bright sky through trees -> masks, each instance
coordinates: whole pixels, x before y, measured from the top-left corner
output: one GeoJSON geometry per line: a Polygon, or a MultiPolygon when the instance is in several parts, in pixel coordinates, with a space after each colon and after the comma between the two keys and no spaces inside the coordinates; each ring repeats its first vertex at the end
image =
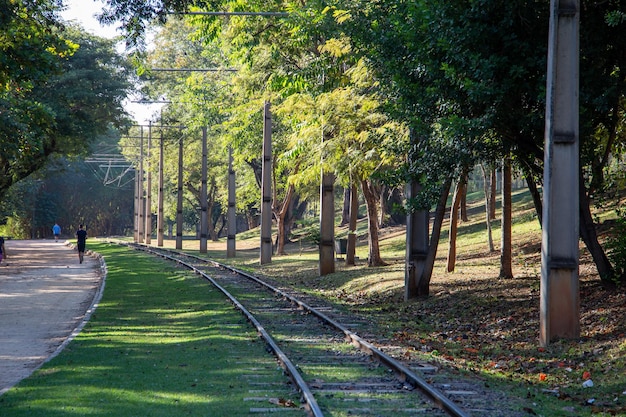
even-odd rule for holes
{"type": "MultiPolygon", "coordinates": [[[[65,11],[61,14],[66,21],[72,21],[80,25],[89,32],[100,37],[113,38],[121,34],[115,26],[101,25],[97,20],[96,16],[101,10],[103,6],[102,2],[95,0],[65,0],[64,3],[67,7],[65,11]]],[[[124,104],[125,109],[133,116],[137,123],[144,124],[148,123],[154,113],[157,112],[162,104],[151,104],[153,105],[134,103],[132,102],[133,98],[129,98],[124,104]]],[[[123,42],[120,42],[118,50],[123,52],[124,48],[123,42]]]]}

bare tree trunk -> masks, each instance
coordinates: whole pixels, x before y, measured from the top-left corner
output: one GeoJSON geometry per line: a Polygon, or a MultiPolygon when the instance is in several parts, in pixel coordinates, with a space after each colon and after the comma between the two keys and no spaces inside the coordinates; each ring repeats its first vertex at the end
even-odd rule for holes
{"type": "Polygon", "coordinates": [[[417,284],[417,295],[420,297],[425,297],[429,295],[429,286],[433,271],[443,222],[445,215],[446,204],[452,181],[452,178],[448,178],[442,186],[440,197],[434,214],[433,228],[430,240],[429,248],[424,267],[424,270],[417,284]]]}
{"type": "Polygon", "coordinates": [[[344,226],[350,222],[350,212],[351,192],[351,188],[349,187],[345,187],[344,189],[343,198],[343,202],[342,217],[341,221],[340,226],[344,226]]]}
{"type": "Polygon", "coordinates": [[[259,224],[259,219],[258,212],[257,212],[251,208],[249,208],[246,212],[246,217],[249,231],[250,230],[256,228],[259,224]]]}
{"type": "Polygon", "coordinates": [[[386,200],[385,195],[388,188],[383,184],[377,187],[379,190],[378,194],[379,196],[379,207],[380,207],[378,223],[381,228],[385,226],[385,221],[387,214],[386,200]]]}
{"type": "MultiPolygon", "coordinates": [[[[286,255],[285,247],[286,237],[286,233],[285,220],[290,206],[291,208],[291,200],[295,190],[295,186],[289,184],[287,192],[284,199],[279,207],[273,207],[272,210],[274,214],[276,220],[277,232],[277,236],[276,255],[286,255]]],[[[276,193],[273,201],[276,202],[276,193]]]]}
{"type": "Polygon", "coordinates": [[[368,262],[368,266],[382,266],[387,265],[382,259],[380,255],[378,232],[378,219],[377,210],[378,200],[375,194],[371,188],[371,183],[366,179],[361,180],[362,189],[367,208],[368,218],[368,243],[369,249],[368,262]]]}
{"type": "Polygon", "coordinates": [[[497,183],[497,178],[496,174],[497,170],[495,166],[491,170],[491,180],[490,197],[489,195],[490,201],[490,219],[495,220],[496,218],[496,205],[497,183]]]}
{"type": "Polygon", "coordinates": [[[208,231],[212,241],[218,241],[218,234],[216,230],[216,223],[218,222],[211,221],[213,209],[214,205],[215,206],[217,194],[217,186],[215,178],[212,177],[208,194],[207,211],[209,229],[208,231]]]}
{"type": "Polygon", "coordinates": [[[456,182],[451,209],[450,210],[450,222],[448,246],[447,265],[447,272],[453,272],[455,268],[456,254],[456,241],[458,224],[459,212],[461,201],[461,195],[463,187],[461,178],[456,182]]]}
{"type": "Polygon", "coordinates": [[[584,183],[584,179],[581,171],[579,182],[579,207],[580,235],[587,248],[592,256],[602,282],[606,285],[610,286],[614,286],[613,278],[615,277],[615,271],[598,240],[594,222],[590,210],[590,203],[584,183]]]}
{"type": "Polygon", "coordinates": [[[541,195],[538,190],[537,185],[531,171],[528,167],[524,167],[523,172],[526,183],[532,197],[535,209],[540,226],[542,225],[542,220],[543,208],[542,199],[541,195]]]}
{"type": "Polygon", "coordinates": [[[512,210],[511,187],[512,183],[511,160],[510,155],[506,155],[503,161],[502,178],[502,222],[501,229],[502,233],[501,252],[501,265],[499,278],[513,278],[512,265],[512,210]]]}
{"type": "Polygon", "coordinates": [[[490,253],[495,251],[492,232],[490,213],[491,205],[491,201],[489,193],[490,191],[490,186],[489,182],[491,178],[484,166],[485,165],[481,165],[484,181],[483,186],[485,197],[485,211],[487,231],[488,243],[489,251],[490,253]]]}
{"type": "Polygon", "coordinates": [[[460,194],[461,199],[460,204],[460,217],[462,222],[469,222],[467,210],[467,194],[469,175],[469,168],[464,169],[464,174],[461,179],[460,182],[461,187],[460,194]]]}

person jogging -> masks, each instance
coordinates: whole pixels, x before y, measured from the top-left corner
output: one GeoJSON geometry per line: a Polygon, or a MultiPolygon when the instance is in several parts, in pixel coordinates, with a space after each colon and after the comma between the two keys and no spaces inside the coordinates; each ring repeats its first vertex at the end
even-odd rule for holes
{"type": "Polygon", "coordinates": [[[61,228],[56,222],[52,228],[52,231],[55,238],[55,242],[58,242],[58,239],[61,232],[61,228]]]}
{"type": "Polygon", "coordinates": [[[78,229],[76,233],[77,241],[77,246],[79,258],[79,261],[82,265],[86,244],[87,233],[84,229],[82,224],[80,224],[78,229]]]}
{"type": "Polygon", "coordinates": [[[5,245],[5,241],[4,237],[0,236],[0,264],[1,266],[2,260],[7,258],[6,254],[5,245]]]}

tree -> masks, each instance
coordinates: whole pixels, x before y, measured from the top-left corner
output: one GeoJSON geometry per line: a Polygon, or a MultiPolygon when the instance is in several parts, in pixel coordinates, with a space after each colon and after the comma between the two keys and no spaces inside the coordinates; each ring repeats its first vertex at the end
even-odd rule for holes
{"type": "Polygon", "coordinates": [[[457,179],[453,196],[452,205],[450,211],[450,219],[449,244],[447,262],[447,272],[451,272],[455,270],[456,256],[456,242],[458,225],[459,213],[462,203],[463,197],[466,191],[467,179],[469,168],[467,167],[463,167],[460,177],[457,179]]]}
{"type": "MultiPolygon", "coordinates": [[[[217,224],[226,206],[226,176],[227,156],[220,124],[225,120],[228,114],[228,97],[227,88],[231,76],[228,72],[210,71],[190,71],[190,69],[212,69],[225,66],[224,60],[219,49],[215,44],[206,44],[197,38],[197,30],[188,19],[170,19],[162,28],[155,38],[155,48],[147,53],[141,69],[144,86],[143,90],[144,96],[162,100],[167,99],[168,105],[164,107],[160,115],[161,120],[153,125],[153,131],[160,130],[159,123],[168,126],[184,126],[184,165],[183,182],[185,190],[185,200],[190,202],[189,207],[206,207],[209,218],[208,232],[212,240],[218,239],[217,224]],[[202,181],[202,168],[201,132],[202,127],[207,129],[207,174],[208,184],[206,201],[202,201],[201,185],[202,181]],[[151,71],[155,68],[173,69],[173,71],[151,71]]],[[[177,166],[178,149],[167,147],[168,153],[164,158],[168,166],[177,166]]],[[[177,183],[178,168],[168,171],[166,182],[171,186],[177,183]]],[[[155,174],[159,165],[153,161],[150,165],[155,174]]]]}
{"type": "Polygon", "coordinates": [[[2,0],[0,4],[0,140],[3,144],[0,154],[0,197],[4,196],[9,187],[21,179],[38,169],[59,144],[51,136],[55,129],[54,110],[39,101],[38,92],[45,86],[48,79],[61,71],[62,59],[74,53],[76,46],[62,37],[59,29],[60,23],[55,15],[57,5],[53,1],[31,2],[2,0]]]}
{"type": "Polygon", "coordinates": [[[110,125],[121,126],[128,122],[121,103],[129,87],[127,68],[123,59],[113,49],[112,42],[94,37],[70,26],[63,30],[54,16],[54,7],[48,2],[29,3],[13,2],[8,15],[3,15],[8,24],[0,29],[3,61],[0,76],[4,87],[0,92],[0,138],[5,145],[0,152],[0,196],[4,193],[10,186],[43,166],[52,153],[66,154],[84,154],[97,136],[105,133],[110,125]]]}

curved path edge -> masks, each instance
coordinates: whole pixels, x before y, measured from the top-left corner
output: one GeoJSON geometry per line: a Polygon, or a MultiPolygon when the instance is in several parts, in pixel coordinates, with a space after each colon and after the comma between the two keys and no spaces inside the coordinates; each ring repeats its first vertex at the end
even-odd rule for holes
{"type": "Polygon", "coordinates": [[[8,257],[0,266],[0,396],[6,392],[60,353],[83,329],[100,302],[106,282],[106,264],[100,255],[88,251],[83,263],[79,263],[75,248],[67,242],[48,240],[7,240],[5,244],[8,257]]]}

